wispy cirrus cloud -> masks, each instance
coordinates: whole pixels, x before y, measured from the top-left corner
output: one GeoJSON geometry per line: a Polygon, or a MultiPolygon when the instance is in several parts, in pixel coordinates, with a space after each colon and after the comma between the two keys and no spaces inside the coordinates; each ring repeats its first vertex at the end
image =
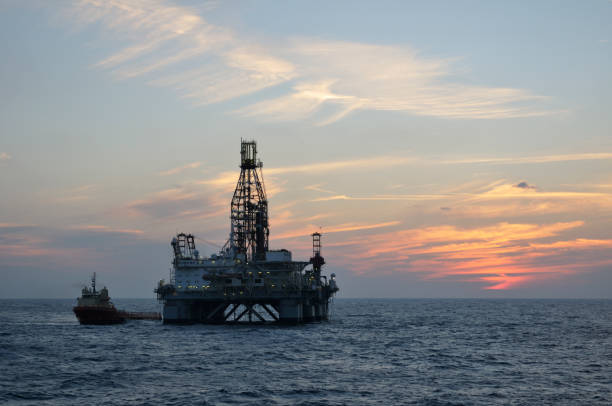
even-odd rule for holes
{"type": "Polygon", "coordinates": [[[60,192],[60,196],[55,199],[56,202],[61,203],[76,203],[85,201],[91,199],[91,194],[96,190],[96,185],[91,184],[87,184],[73,188],[60,192]]]}
{"type": "Polygon", "coordinates": [[[561,162],[583,161],[612,160],[612,153],[608,152],[600,152],[598,153],[580,153],[568,154],[546,155],[530,156],[508,157],[487,157],[477,158],[479,157],[440,160],[442,161],[439,163],[450,164],[506,164],[510,165],[517,164],[539,164],[561,162]]]}
{"type": "Polygon", "coordinates": [[[234,98],[285,82],[293,77],[295,68],[291,63],[272,55],[257,44],[239,38],[230,30],[210,23],[194,8],[180,6],[170,1],[156,0],[81,0],[74,3],[67,13],[85,25],[100,23],[108,30],[127,40],[129,45],[95,64],[98,68],[110,70],[116,77],[123,79],[146,77],[151,85],[170,87],[183,97],[191,99],[196,104],[214,103],[234,98]]]}
{"type": "Polygon", "coordinates": [[[354,42],[304,38],[275,40],[273,47],[268,40],[252,41],[228,28],[213,24],[204,18],[201,10],[162,0],[75,0],[68,13],[83,25],[101,23],[106,30],[116,33],[128,42],[127,46],[95,64],[99,68],[109,70],[120,79],[143,77],[152,85],[172,88],[181,96],[190,100],[196,105],[215,103],[236,98],[284,83],[291,83],[292,89],[278,97],[267,97],[237,110],[238,114],[268,120],[300,120],[313,119],[318,125],[326,125],[342,119],[352,112],[362,110],[401,111],[411,114],[450,118],[483,119],[539,116],[557,113],[542,104],[547,98],[524,89],[480,86],[456,82],[451,58],[427,58],[408,46],[374,45],[354,42]]]}
{"type": "Polygon", "coordinates": [[[231,196],[226,194],[224,190],[216,190],[212,188],[202,188],[198,182],[186,182],[185,184],[173,186],[150,194],[142,198],[124,203],[113,211],[113,216],[123,218],[128,221],[137,222],[147,219],[158,226],[170,224],[178,225],[186,221],[221,218],[229,212],[228,203],[231,196]]]}
{"type": "Polygon", "coordinates": [[[121,214],[126,214],[130,217],[137,216],[145,216],[154,218],[158,221],[171,219],[183,216],[201,214],[205,207],[212,207],[212,204],[202,194],[183,186],[179,186],[161,190],[149,196],[129,202],[125,204],[121,214]]]}
{"type": "Polygon", "coordinates": [[[175,90],[183,97],[192,101],[193,105],[204,105],[229,100],[286,82],[295,76],[293,65],[289,62],[272,56],[259,46],[251,46],[235,45],[239,47],[223,52],[215,62],[204,62],[202,67],[191,69],[175,74],[160,75],[160,77],[150,80],[150,85],[169,87],[175,90]]]}
{"type": "MultiPolygon", "coordinates": [[[[295,173],[311,173],[361,169],[370,171],[375,168],[383,168],[410,165],[434,165],[501,164],[507,165],[540,164],[585,161],[612,160],[612,153],[601,152],[603,153],[584,153],[549,155],[509,157],[472,157],[451,159],[443,157],[431,157],[404,155],[383,155],[314,163],[279,167],[267,167],[263,170],[266,175],[281,175],[295,173]]],[[[234,186],[238,173],[234,171],[226,171],[218,174],[214,177],[201,181],[201,184],[221,186],[234,186]]]]}
{"type": "MultiPolygon", "coordinates": [[[[453,186],[443,186],[435,185],[421,189],[422,193],[380,193],[374,188],[369,192],[349,193],[347,187],[343,185],[326,184],[324,188],[319,184],[304,185],[301,189],[314,192],[313,196],[305,197],[304,202],[337,202],[341,204],[346,201],[365,202],[413,202],[440,202],[429,206],[429,211],[443,207],[446,215],[456,218],[485,218],[504,217],[511,215],[525,216],[579,211],[588,207],[592,209],[603,209],[612,207],[612,195],[603,185],[595,190],[587,185],[583,185],[582,191],[575,188],[565,188],[538,187],[525,180],[515,180],[499,179],[494,181],[473,181],[453,186]]],[[[265,167],[264,174],[269,182],[270,189],[276,193],[282,189],[276,188],[277,177],[295,174],[337,173],[343,171],[369,171],[374,168],[379,169],[408,166],[442,166],[465,165],[471,162],[477,165],[512,165],[518,162],[545,165],[553,163],[571,163],[588,160],[593,161],[612,160],[612,153],[577,153],[573,154],[544,155],[528,157],[504,158],[500,161],[494,158],[452,159],[405,155],[386,155],[277,167],[265,167]]],[[[227,192],[233,190],[238,175],[237,171],[226,171],[196,183],[227,192]]],[[[402,189],[407,187],[394,185],[392,189],[402,189]]]]}
{"type": "Polygon", "coordinates": [[[478,86],[453,83],[448,78],[454,74],[450,59],[425,58],[407,46],[372,45],[352,42],[301,39],[291,41],[288,53],[294,59],[302,74],[290,94],[274,99],[262,101],[239,111],[243,114],[281,120],[303,119],[312,116],[324,106],[332,106],[336,111],[320,119],[319,125],[326,125],[343,118],[351,112],[359,110],[403,111],[411,114],[451,118],[489,119],[537,116],[555,113],[537,105],[547,98],[522,89],[478,86]]]}
{"type": "Polygon", "coordinates": [[[450,195],[440,194],[402,194],[386,195],[382,194],[380,195],[354,196],[342,195],[336,195],[316,198],[311,200],[312,202],[333,201],[344,201],[348,200],[361,201],[411,201],[434,200],[442,200],[451,197],[450,195]]]}
{"type": "Polygon", "coordinates": [[[324,185],[319,183],[319,184],[308,185],[304,187],[305,190],[309,190],[317,192],[325,193],[329,194],[333,194],[336,192],[329,190],[323,188],[324,185]]]}
{"type": "Polygon", "coordinates": [[[161,176],[165,176],[178,174],[186,170],[199,168],[202,164],[202,162],[193,162],[161,172],[160,173],[161,176]]]}
{"type": "Polygon", "coordinates": [[[313,198],[310,202],[336,202],[340,204],[345,201],[368,202],[416,202],[423,201],[438,202],[439,206],[431,206],[427,209],[431,212],[443,210],[447,215],[457,219],[462,218],[471,218],[475,219],[500,217],[546,215],[564,213],[579,213],[586,209],[612,211],[612,194],[604,190],[591,191],[543,190],[525,182],[513,183],[504,180],[500,180],[482,185],[472,183],[463,187],[452,187],[439,193],[425,194],[380,194],[374,193],[354,195],[340,194],[329,195],[313,198]]]}
{"type": "Polygon", "coordinates": [[[418,162],[418,159],[413,157],[389,156],[377,156],[371,157],[323,162],[301,165],[265,168],[265,174],[276,175],[292,173],[303,173],[324,172],[340,170],[352,169],[360,167],[370,169],[375,168],[388,167],[392,166],[418,162]]]}
{"type": "Polygon", "coordinates": [[[142,230],[136,229],[116,228],[104,225],[77,225],[70,228],[77,230],[93,232],[98,233],[119,234],[136,235],[143,235],[144,233],[142,230]]]}

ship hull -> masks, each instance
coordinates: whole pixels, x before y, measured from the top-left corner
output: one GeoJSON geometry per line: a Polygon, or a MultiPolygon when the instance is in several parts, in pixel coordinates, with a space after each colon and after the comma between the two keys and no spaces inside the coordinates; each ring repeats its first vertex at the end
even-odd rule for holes
{"type": "Polygon", "coordinates": [[[81,324],[101,325],[114,324],[124,323],[127,318],[114,308],[102,308],[94,306],[77,306],[72,309],[80,323],[81,324]]]}

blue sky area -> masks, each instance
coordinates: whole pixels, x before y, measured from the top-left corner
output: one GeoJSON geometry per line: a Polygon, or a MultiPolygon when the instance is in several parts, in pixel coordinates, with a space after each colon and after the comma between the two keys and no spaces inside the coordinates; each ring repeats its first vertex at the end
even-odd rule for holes
{"type": "Polygon", "coordinates": [[[210,254],[229,237],[229,202],[238,173],[240,138],[257,139],[270,201],[272,247],[292,249],[296,258],[308,258],[311,232],[321,230],[327,271],[338,274],[342,297],[612,297],[612,125],[612,1],[523,1],[333,2],[88,0],[59,2],[0,0],[0,191],[0,297],[73,297],[94,270],[116,297],[150,297],[157,280],[168,277],[171,237],[179,231],[195,233],[202,252],[210,254]]]}

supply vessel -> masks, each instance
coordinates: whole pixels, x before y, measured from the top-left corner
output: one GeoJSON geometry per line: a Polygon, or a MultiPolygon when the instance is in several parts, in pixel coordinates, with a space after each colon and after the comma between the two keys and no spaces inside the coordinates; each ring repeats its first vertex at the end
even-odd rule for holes
{"type": "Polygon", "coordinates": [[[77,300],[77,305],[73,309],[74,313],[81,324],[116,324],[125,322],[126,318],[124,314],[116,309],[109,297],[107,288],[105,287],[99,291],[96,290],[96,274],[94,273],[91,280],[91,288],[83,287],[81,296],[77,300]]]}
{"type": "Polygon", "coordinates": [[[201,256],[195,245],[195,238],[193,234],[178,233],[171,241],[173,256],[169,283],[161,280],[155,290],[157,297],[163,304],[163,323],[198,323],[213,324],[243,322],[265,322],[298,323],[328,320],[330,299],[339,290],[333,272],[329,278],[321,273],[325,261],[321,254],[321,233],[312,233],[312,257],[307,261],[293,261],[291,252],[285,249],[269,249],[268,202],[263,181],[262,164],[257,158],[257,146],[255,141],[241,140],[240,160],[240,173],[230,206],[230,237],[220,251],[207,257],[201,256]]]}
{"type": "Polygon", "coordinates": [[[127,319],[136,320],[161,320],[161,314],[156,312],[130,312],[116,309],[109,296],[107,287],[104,287],[99,291],[96,290],[96,274],[94,271],[91,281],[91,288],[83,287],[81,297],[77,298],[77,305],[72,308],[80,324],[117,324],[125,322],[127,319]]]}

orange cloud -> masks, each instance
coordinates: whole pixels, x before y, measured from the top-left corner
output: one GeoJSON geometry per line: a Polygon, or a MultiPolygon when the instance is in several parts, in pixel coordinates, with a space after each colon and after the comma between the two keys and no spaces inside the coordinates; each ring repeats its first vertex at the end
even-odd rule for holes
{"type": "Polygon", "coordinates": [[[359,256],[370,257],[382,254],[397,252],[401,250],[410,249],[428,244],[448,242],[455,244],[459,241],[463,242],[472,241],[486,242],[497,246],[511,241],[530,240],[553,236],[563,231],[581,226],[584,222],[577,221],[566,223],[556,223],[548,225],[499,223],[495,225],[471,229],[462,229],[452,226],[438,226],[421,229],[403,230],[388,234],[368,237],[370,243],[368,249],[359,256]]]}
{"type": "Polygon", "coordinates": [[[420,273],[424,279],[439,278],[462,278],[466,281],[490,284],[484,289],[497,290],[511,289],[558,275],[580,272],[591,267],[612,262],[608,249],[612,246],[612,240],[580,238],[576,239],[562,239],[562,234],[583,226],[583,221],[573,221],[548,224],[524,224],[500,223],[488,226],[472,228],[459,228],[449,225],[395,231],[351,238],[345,241],[325,243],[327,250],[333,251],[331,257],[358,273],[367,273],[375,271],[379,273],[406,272],[420,273]],[[584,264],[584,254],[588,254],[591,260],[584,264]],[[537,241],[555,239],[556,241],[537,241]]]}
{"type": "Polygon", "coordinates": [[[196,182],[197,184],[214,186],[230,190],[234,188],[239,177],[239,173],[235,171],[225,171],[212,178],[203,180],[196,182]]]}
{"type": "MultiPolygon", "coordinates": [[[[226,204],[228,204],[231,199],[231,194],[235,189],[239,176],[239,172],[233,171],[226,171],[218,174],[214,177],[207,179],[195,182],[195,185],[201,185],[208,186],[217,190],[229,194],[226,198],[226,204]]],[[[287,181],[280,181],[274,177],[265,177],[265,192],[268,199],[283,191],[282,186],[287,181]]],[[[263,175],[270,175],[272,171],[270,170],[266,170],[261,176],[263,179],[263,175]]]]}

